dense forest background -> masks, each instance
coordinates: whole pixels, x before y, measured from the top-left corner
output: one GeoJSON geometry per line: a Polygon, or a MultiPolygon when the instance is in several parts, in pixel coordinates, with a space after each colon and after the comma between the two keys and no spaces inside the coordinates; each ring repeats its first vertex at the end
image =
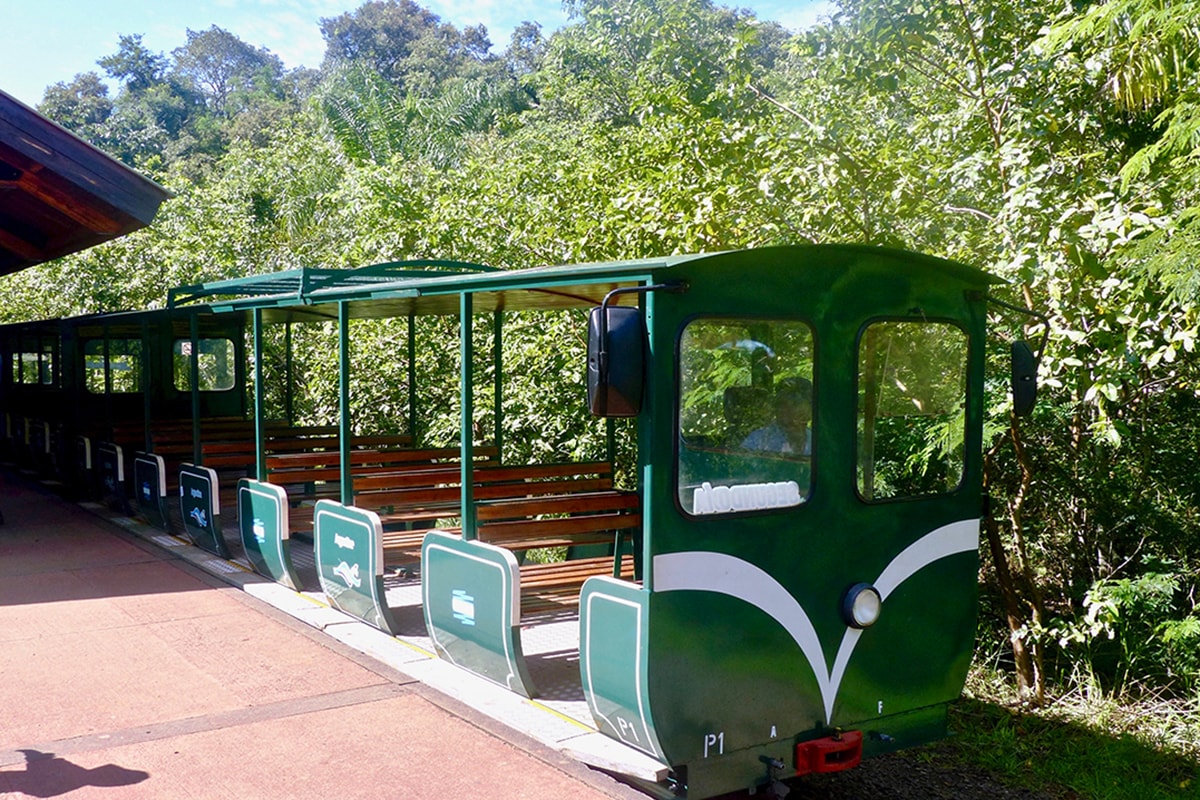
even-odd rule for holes
{"type": "MultiPolygon", "coordinates": [[[[831,20],[800,34],[708,0],[564,0],[571,22],[547,37],[536,23],[524,23],[501,50],[482,28],[457,29],[410,0],[381,0],[319,23],[328,47],[320,69],[285,70],[276,56],[219,28],[193,32],[170,53],[151,53],[133,31],[93,71],[49,88],[38,110],[163,184],[175,194],[149,230],[3,280],[8,320],[164,305],[169,286],[304,266],[350,267],[405,258],[458,259],[508,268],[790,243],[861,242],[926,251],[985,268],[1010,282],[998,295],[1047,315],[1048,324],[996,307],[996,355],[986,443],[989,491],[979,665],[1010,677],[1023,700],[1034,705],[1075,690],[1196,710],[1200,689],[1200,356],[1196,349],[1200,278],[1200,1],[1172,0],[1046,3],[1018,0],[842,0],[831,20]],[[1002,354],[1013,337],[1047,335],[1040,403],[1032,419],[1012,418],[1002,354]]],[[[537,358],[529,358],[516,389],[530,396],[514,413],[540,414],[537,358]]],[[[577,434],[569,426],[542,433],[547,449],[577,434]]]]}

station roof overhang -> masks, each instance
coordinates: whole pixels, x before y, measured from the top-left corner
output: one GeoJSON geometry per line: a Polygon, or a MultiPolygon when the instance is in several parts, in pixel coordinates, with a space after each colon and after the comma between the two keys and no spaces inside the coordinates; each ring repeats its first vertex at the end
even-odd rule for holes
{"type": "Polygon", "coordinates": [[[162,202],[171,195],[167,191],[0,90],[0,275],[8,274],[121,236],[150,224],[162,202]]]}

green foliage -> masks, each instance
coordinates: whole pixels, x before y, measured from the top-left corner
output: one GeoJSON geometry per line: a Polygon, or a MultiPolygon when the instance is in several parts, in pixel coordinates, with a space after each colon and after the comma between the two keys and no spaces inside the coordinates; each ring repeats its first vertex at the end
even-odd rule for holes
{"type": "Polygon", "coordinates": [[[564,5],[577,24],[552,37],[543,60],[540,93],[556,112],[580,119],[624,125],[656,115],[697,112],[703,117],[718,115],[729,117],[746,108],[732,88],[736,79],[753,70],[748,46],[755,38],[747,22],[738,13],[714,5],[710,0],[661,1],[657,0],[571,0],[564,5]]]}
{"type": "Polygon", "coordinates": [[[97,64],[104,69],[108,76],[121,82],[132,93],[143,92],[162,82],[169,67],[168,59],[147,49],[142,42],[142,34],[120,36],[117,53],[98,59],[97,64]]]}
{"type": "Polygon", "coordinates": [[[1044,797],[1096,800],[1185,800],[1195,797],[1200,778],[1195,755],[1200,738],[1194,710],[1182,705],[1170,715],[1169,726],[1158,727],[1150,707],[1121,707],[1110,702],[1073,695],[1046,710],[1031,712],[1015,709],[1012,695],[984,680],[996,676],[976,673],[969,684],[968,697],[953,706],[949,722],[955,735],[927,750],[914,751],[908,758],[933,760],[942,770],[996,776],[1044,797]]]}
{"type": "Polygon", "coordinates": [[[214,26],[206,31],[187,31],[187,43],[174,51],[174,70],[200,90],[210,111],[218,117],[231,116],[252,103],[255,93],[278,83],[283,70],[281,60],[263,48],[255,48],[229,32],[214,26]]]}
{"type": "Polygon", "coordinates": [[[314,101],[331,135],[350,158],[383,166],[393,159],[422,159],[439,168],[445,168],[459,161],[466,150],[468,136],[494,129],[527,106],[527,98],[513,81],[482,77],[457,82],[432,99],[415,93],[403,97],[396,86],[368,68],[355,64],[332,73],[314,97],[314,101]]]}
{"type": "Polygon", "coordinates": [[[105,124],[113,114],[113,103],[109,97],[108,88],[94,71],[76,75],[71,83],[59,83],[47,88],[43,101],[39,108],[41,112],[90,141],[99,145],[106,144],[107,134],[105,124]]]}
{"type": "Polygon", "coordinates": [[[1149,571],[1134,578],[1106,579],[1095,582],[1085,594],[1080,617],[1052,624],[1043,634],[1054,638],[1074,671],[1073,679],[1087,686],[1119,696],[1134,694],[1155,694],[1167,687],[1186,696],[1194,696],[1200,685],[1195,646],[1200,640],[1200,618],[1191,615],[1193,610],[1182,605],[1183,579],[1181,575],[1149,571]]]}

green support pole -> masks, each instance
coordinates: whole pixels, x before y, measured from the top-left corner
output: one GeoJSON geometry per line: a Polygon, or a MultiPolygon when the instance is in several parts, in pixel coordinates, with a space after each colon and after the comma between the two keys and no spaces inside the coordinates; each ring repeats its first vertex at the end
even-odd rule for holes
{"type": "Polygon", "coordinates": [[[415,317],[411,313],[407,320],[407,371],[408,393],[408,432],[412,439],[413,447],[419,446],[420,440],[417,424],[416,374],[415,317]]]}
{"type": "Polygon", "coordinates": [[[151,395],[152,379],[150,359],[148,355],[150,351],[149,345],[149,321],[143,320],[141,327],[141,334],[143,355],[140,366],[140,379],[143,398],[144,432],[144,452],[152,452],[153,442],[151,431],[152,417],[152,400],[151,395]]]}
{"type": "Polygon", "coordinates": [[[111,428],[113,415],[112,410],[112,386],[111,363],[110,330],[109,326],[104,325],[102,330],[103,342],[104,380],[105,404],[105,416],[106,422],[111,428]]]}
{"type": "MultiPolygon", "coordinates": [[[[236,384],[241,397],[240,409],[243,416],[248,408],[251,400],[245,363],[236,363],[236,349],[235,351],[235,361],[234,368],[236,384]]],[[[240,336],[243,346],[245,343],[245,333],[243,329],[240,336]]]]}
{"type": "Polygon", "coordinates": [[[256,479],[261,482],[266,482],[267,476],[265,450],[265,392],[264,388],[262,310],[256,307],[253,317],[254,377],[255,438],[256,446],[256,479]]]}
{"type": "Polygon", "coordinates": [[[59,322],[59,335],[60,347],[57,365],[59,384],[68,398],[67,406],[69,410],[71,423],[69,441],[74,441],[74,437],[79,434],[82,427],[82,404],[81,397],[86,397],[86,391],[80,391],[81,388],[77,381],[77,371],[70,369],[66,365],[74,364],[81,355],[80,343],[69,325],[64,321],[59,322]]]}
{"type": "Polygon", "coordinates": [[[295,425],[294,406],[293,375],[293,357],[292,324],[289,320],[285,327],[285,418],[289,425],[295,425]]]}
{"type": "Polygon", "coordinates": [[[349,319],[348,302],[342,301],[338,305],[339,345],[339,407],[340,411],[339,432],[341,487],[341,502],[345,505],[351,504],[353,499],[353,486],[350,459],[351,443],[350,386],[349,319]]]}
{"type": "Polygon", "coordinates": [[[493,355],[495,379],[494,384],[494,437],[500,463],[504,463],[503,452],[503,364],[502,341],[503,311],[497,310],[494,315],[493,324],[493,355]]]}
{"type": "Polygon", "coordinates": [[[199,380],[200,376],[199,363],[199,319],[198,314],[194,313],[190,315],[190,333],[191,349],[190,376],[192,409],[193,463],[198,466],[202,464],[200,412],[200,397],[199,380]]]}
{"type": "Polygon", "coordinates": [[[468,292],[462,292],[460,300],[460,369],[461,422],[460,433],[461,463],[461,501],[463,538],[468,539],[476,538],[476,515],[473,499],[473,344],[472,330],[473,296],[468,292]]]}

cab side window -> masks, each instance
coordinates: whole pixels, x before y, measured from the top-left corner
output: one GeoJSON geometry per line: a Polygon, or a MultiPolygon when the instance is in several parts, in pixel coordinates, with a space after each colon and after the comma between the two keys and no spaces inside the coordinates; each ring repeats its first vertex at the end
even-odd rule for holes
{"type": "Polygon", "coordinates": [[[964,435],[966,418],[967,338],[965,332],[950,323],[884,321],[871,324],[861,334],[858,352],[858,494],[869,502],[947,493],[959,488],[964,474],[964,435]]]}
{"type": "Polygon", "coordinates": [[[17,384],[54,386],[58,384],[57,357],[58,343],[56,337],[36,336],[31,338],[18,336],[19,350],[11,354],[11,382],[17,384]]]}

